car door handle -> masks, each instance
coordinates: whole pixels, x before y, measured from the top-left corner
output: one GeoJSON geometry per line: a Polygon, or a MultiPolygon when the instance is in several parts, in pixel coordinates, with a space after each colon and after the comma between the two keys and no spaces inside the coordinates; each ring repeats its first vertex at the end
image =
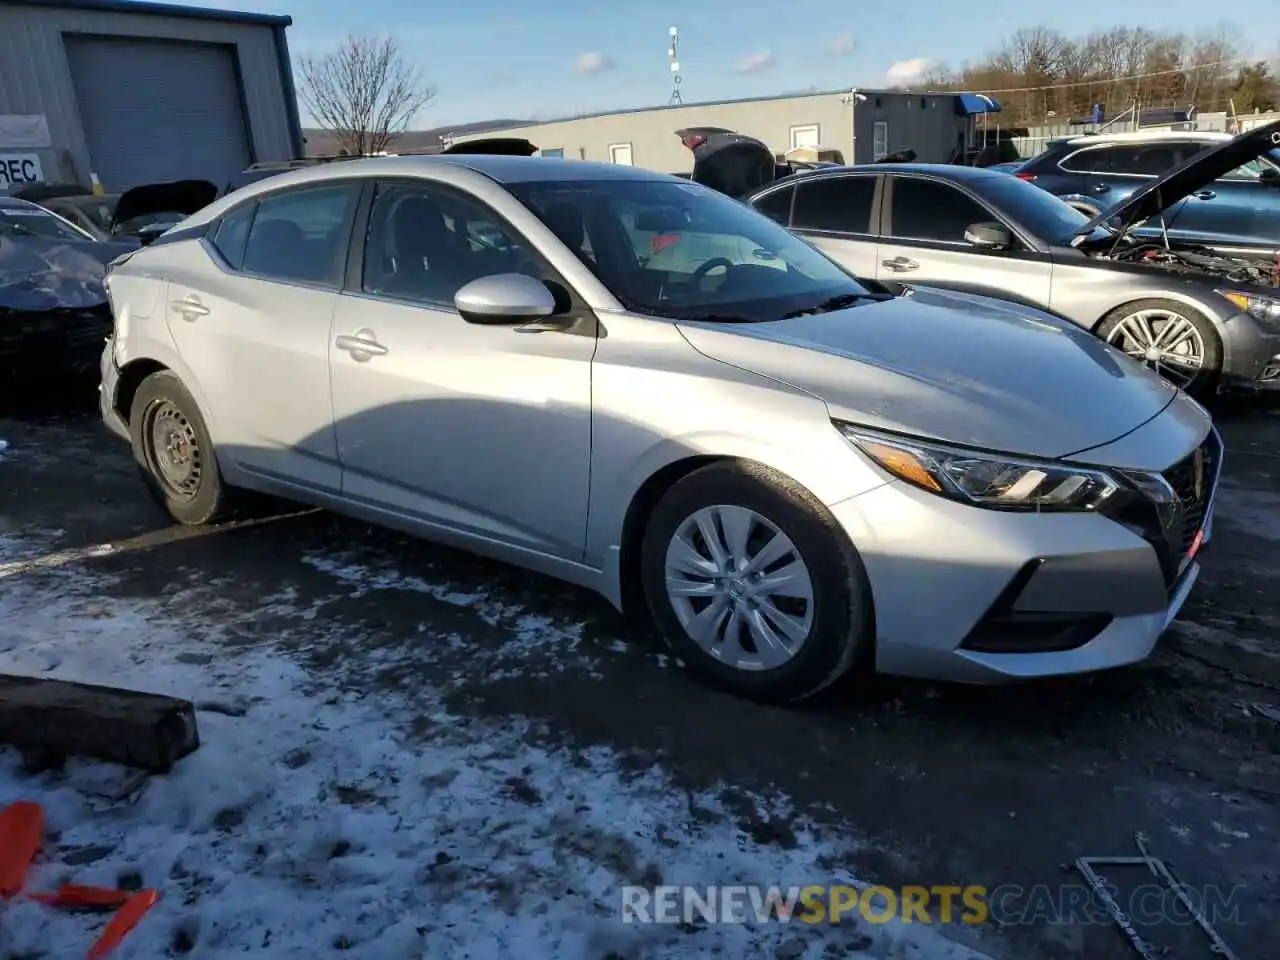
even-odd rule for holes
{"type": "Polygon", "coordinates": [[[1103,184],[1097,184],[1092,187],[1093,192],[1100,194],[1104,193],[1109,192],[1110,188],[1109,185],[1103,184]]]}
{"type": "Polygon", "coordinates": [[[914,270],[920,267],[918,263],[908,258],[899,256],[881,261],[881,265],[890,270],[896,272],[904,272],[914,270]]]}
{"type": "Polygon", "coordinates": [[[1196,199],[1205,200],[1211,200],[1216,196],[1216,192],[1209,190],[1205,190],[1194,193],[1193,195],[1196,199]]]}
{"type": "Polygon", "coordinates": [[[350,335],[339,335],[335,340],[335,347],[349,353],[356,362],[366,362],[374,356],[381,356],[388,353],[388,348],[378,342],[375,333],[368,329],[361,329],[350,335]]]}
{"type": "Polygon", "coordinates": [[[180,300],[173,301],[171,305],[174,311],[188,320],[192,321],[201,316],[209,315],[209,308],[205,306],[195,297],[188,297],[180,300]]]}

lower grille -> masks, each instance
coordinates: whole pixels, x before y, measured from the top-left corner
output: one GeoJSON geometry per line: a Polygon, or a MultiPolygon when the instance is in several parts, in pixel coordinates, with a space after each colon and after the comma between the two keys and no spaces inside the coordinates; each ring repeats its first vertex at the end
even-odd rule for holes
{"type": "Polygon", "coordinates": [[[105,341],[113,330],[112,314],[107,303],[98,307],[83,309],[65,309],[20,313],[15,312],[0,316],[0,357],[6,360],[16,378],[95,368],[105,341]]]}

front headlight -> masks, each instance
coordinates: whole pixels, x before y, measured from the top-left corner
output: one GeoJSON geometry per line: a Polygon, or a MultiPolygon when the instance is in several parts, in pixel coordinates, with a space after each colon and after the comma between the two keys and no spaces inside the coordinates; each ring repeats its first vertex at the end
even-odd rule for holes
{"type": "Polygon", "coordinates": [[[1122,490],[1119,482],[1105,471],[1054,461],[1046,461],[954,448],[936,443],[878,433],[854,425],[836,423],[844,436],[886,472],[919,488],[964,503],[990,509],[1029,512],[1084,512],[1097,510],[1122,490]]]}
{"type": "Polygon", "coordinates": [[[1250,292],[1227,290],[1217,290],[1218,294],[1226,299],[1239,309],[1253,317],[1274,330],[1280,330],[1280,298],[1250,292]]]}

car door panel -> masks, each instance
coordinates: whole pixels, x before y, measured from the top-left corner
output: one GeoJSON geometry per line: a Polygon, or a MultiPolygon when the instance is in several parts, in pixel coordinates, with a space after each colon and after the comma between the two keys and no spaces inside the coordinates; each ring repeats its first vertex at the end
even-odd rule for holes
{"type": "Polygon", "coordinates": [[[341,485],[329,385],[329,343],[338,279],[333,266],[345,250],[347,226],[358,196],[358,186],[338,184],[321,189],[291,190],[225,215],[210,236],[200,241],[201,254],[185,257],[171,269],[165,308],[174,344],[214,409],[219,427],[218,452],[246,470],[315,489],[337,491],[341,485]],[[290,211],[320,208],[336,219],[331,232],[312,240],[315,246],[277,251],[273,231],[293,229],[290,211]],[[234,251],[226,238],[235,235],[234,251]]]}
{"type": "Polygon", "coordinates": [[[802,231],[795,231],[812,245],[825,253],[838,263],[857,277],[869,279],[877,279],[879,244],[874,238],[868,237],[855,238],[826,234],[819,234],[802,231]]]}
{"type": "Polygon", "coordinates": [[[857,277],[872,279],[876,277],[878,249],[875,226],[883,176],[864,173],[854,173],[802,179],[794,186],[795,196],[790,213],[790,228],[812,245],[826,253],[857,277]]]}
{"type": "Polygon", "coordinates": [[[882,222],[884,235],[878,243],[876,279],[885,282],[919,283],[993,296],[1045,309],[1052,293],[1053,263],[1047,254],[1029,248],[1010,228],[1016,247],[1006,250],[985,250],[974,247],[962,238],[968,224],[993,221],[1008,227],[995,212],[951,183],[895,174],[888,192],[887,215],[882,222]]]}
{"type": "MultiPolygon", "coordinates": [[[[467,534],[576,561],[584,550],[591,457],[591,361],[596,347],[594,332],[528,332],[512,327],[469,324],[448,304],[386,293],[393,286],[369,281],[374,291],[348,290],[338,297],[330,355],[336,443],[343,472],[343,496],[467,534]],[[372,341],[385,352],[368,355],[338,345],[343,336],[372,341]]],[[[408,196],[445,194],[432,188],[388,185],[373,205],[365,263],[410,260],[406,251],[387,249],[397,204],[408,196]]],[[[435,287],[431,297],[443,300],[445,288],[435,287]]],[[[520,249],[512,243],[503,256],[520,249]]]]}

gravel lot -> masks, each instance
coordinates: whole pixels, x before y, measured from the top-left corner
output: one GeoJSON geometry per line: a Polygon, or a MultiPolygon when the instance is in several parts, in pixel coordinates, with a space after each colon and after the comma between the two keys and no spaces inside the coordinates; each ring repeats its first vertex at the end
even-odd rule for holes
{"type": "MultiPolygon", "coordinates": [[[[440,707],[477,725],[520,721],[527,746],[586,755],[603,749],[633,771],[659,769],[676,795],[714,797],[739,836],[783,859],[810,841],[797,837],[801,817],[838,849],[825,861],[865,880],[891,884],[1054,885],[1079,881],[1063,868],[1079,856],[1133,856],[1135,832],[1147,834],[1153,854],[1172,863],[1188,887],[1238,888],[1239,921],[1217,927],[1241,960],[1270,956],[1280,926],[1280,560],[1280,405],[1236,402],[1217,414],[1229,450],[1212,543],[1199,587],[1152,660],[1138,667],[1085,679],[1005,688],[957,688],[889,680],[842,686],[815,706],[785,711],[736,702],[695,686],[657,652],[650,638],[591,595],[533,575],[317,512],[202,536],[183,536],[165,524],[142,492],[127,449],[85,411],[23,411],[0,417],[0,539],[12,548],[0,561],[0,591],[58,589],[48,567],[92,571],[113,601],[147,601],[217,633],[229,657],[272,644],[316,677],[363,702],[430,694],[431,708],[401,714],[399,735],[430,753],[440,707]],[[27,567],[14,560],[107,543],[117,549],[27,567]],[[336,629],[303,629],[317,615],[336,629]]],[[[952,931],[995,957],[1108,960],[1137,956],[1113,926],[1035,924],[952,931]]],[[[1186,929],[1160,929],[1150,935],[1189,959],[1211,955],[1186,929]]],[[[857,945],[843,940],[824,955],[850,956],[857,945]]],[[[777,880],[733,875],[722,882],[777,880]]]]}

